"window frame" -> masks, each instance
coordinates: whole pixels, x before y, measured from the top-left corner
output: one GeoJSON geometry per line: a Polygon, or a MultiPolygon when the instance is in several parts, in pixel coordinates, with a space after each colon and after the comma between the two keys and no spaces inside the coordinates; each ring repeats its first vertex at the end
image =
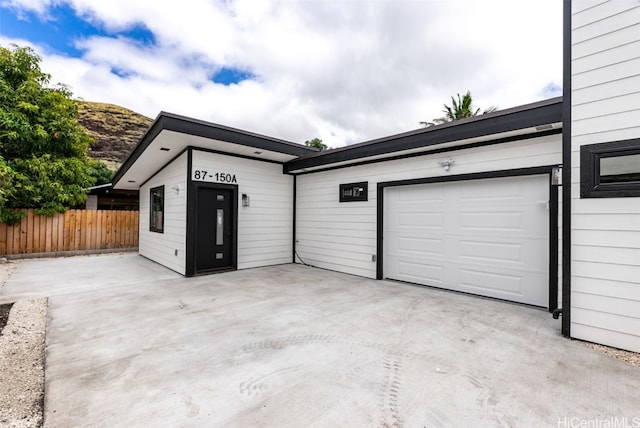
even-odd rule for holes
{"type": "Polygon", "coordinates": [[[165,194],[165,186],[161,185],[150,189],[149,214],[149,231],[159,233],[164,233],[165,194]],[[162,203],[162,208],[160,212],[162,213],[161,218],[160,227],[157,227],[154,220],[154,216],[157,211],[154,211],[154,195],[159,191],[161,191],[162,203]]]}
{"type": "Polygon", "coordinates": [[[363,182],[339,184],[339,203],[348,202],[359,202],[368,201],[368,181],[363,182]],[[345,196],[344,191],[355,188],[356,187],[362,188],[362,193],[358,196],[345,196]]]}
{"type": "Polygon", "coordinates": [[[580,198],[607,198],[630,197],[640,197],[640,181],[604,183],[600,183],[600,160],[604,158],[634,155],[640,154],[640,139],[632,139],[601,143],[580,146],[580,198]]]}

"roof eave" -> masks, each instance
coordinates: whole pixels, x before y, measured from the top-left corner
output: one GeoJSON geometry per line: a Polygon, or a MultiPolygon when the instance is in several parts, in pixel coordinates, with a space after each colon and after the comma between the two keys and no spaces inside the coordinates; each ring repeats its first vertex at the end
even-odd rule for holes
{"type": "Polygon", "coordinates": [[[167,130],[236,144],[285,154],[293,156],[302,156],[318,152],[316,148],[308,147],[295,143],[216,124],[166,112],[160,112],[129,156],[115,174],[113,180],[113,187],[117,186],[119,182],[161,132],[167,130]]]}
{"type": "Polygon", "coordinates": [[[427,148],[451,142],[507,132],[549,124],[562,122],[562,98],[559,97],[483,115],[422,129],[411,131],[319,153],[312,154],[289,161],[285,165],[285,171],[292,173],[310,168],[315,168],[341,162],[354,161],[370,157],[417,149],[423,147],[427,148]]]}

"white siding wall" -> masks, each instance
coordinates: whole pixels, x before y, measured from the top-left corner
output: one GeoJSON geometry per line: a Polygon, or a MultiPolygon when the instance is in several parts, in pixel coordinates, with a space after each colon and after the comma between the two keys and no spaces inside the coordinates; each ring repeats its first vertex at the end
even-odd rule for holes
{"type": "Polygon", "coordinates": [[[572,226],[572,291],[571,336],[640,352],[640,198],[579,199],[580,168],[580,145],[640,137],[640,2],[616,0],[612,1],[572,1],[572,8],[572,226]]]}
{"type": "Polygon", "coordinates": [[[297,178],[297,207],[296,230],[297,252],[304,262],[315,266],[368,277],[375,278],[377,264],[372,261],[372,255],[376,254],[376,196],[378,182],[491,171],[557,164],[561,163],[561,135],[556,135],[528,140],[434,155],[429,155],[302,175],[297,178]],[[368,202],[338,202],[339,184],[368,180],[368,202]],[[456,161],[446,174],[436,161],[451,157],[456,161]]]}
{"type": "Polygon", "coordinates": [[[239,197],[238,204],[238,269],[287,263],[292,263],[293,217],[293,177],[283,174],[283,168],[281,164],[258,161],[194,150],[193,155],[193,169],[234,174],[237,180],[239,197]],[[250,206],[243,208],[241,198],[243,193],[250,197],[250,206]]]}
{"type": "Polygon", "coordinates": [[[185,153],[177,159],[140,188],[140,208],[139,253],[144,256],[180,273],[185,275],[186,223],[186,208],[187,154],[185,153]],[[164,233],[149,232],[149,211],[150,189],[161,185],[165,185],[164,233]],[[181,190],[177,193],[170,188],[175,185],[179,186],[181,190]],[[174,250],[178,251],[177,256],[174,250]]]}

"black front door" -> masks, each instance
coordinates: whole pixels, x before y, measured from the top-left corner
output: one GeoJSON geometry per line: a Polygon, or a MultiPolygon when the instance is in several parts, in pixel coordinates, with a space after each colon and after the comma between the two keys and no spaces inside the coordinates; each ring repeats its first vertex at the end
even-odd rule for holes
{"type": "Polygon", "coordinates": [[[215,270],[232,268],[234,264],[234,241],[235,191],[230,188],[216,188],[200,186],[197,189],[195,245],[195,269],[197,273],[215,270]]]}

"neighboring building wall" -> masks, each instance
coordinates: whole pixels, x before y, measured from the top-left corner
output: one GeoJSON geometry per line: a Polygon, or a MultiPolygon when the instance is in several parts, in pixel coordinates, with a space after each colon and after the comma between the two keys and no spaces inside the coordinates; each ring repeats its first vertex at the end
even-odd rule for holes
{"type": "Polygon", "coordinates": [[[640,352],[640,198],[580,199],[580,146],[640,137],[640,3],[636,1],[572,1],[572,80],[571,84],[572,132],[572,253],[571,336],[577,338],[640,352]]]}
{"type": "Polygon", "coordinates": [[[305,263],[319,267],[372,278],[376,276],[376,263],[371,259],[376,252],[376,215],[377,183],[389,181],[512,169],[561,164],[561,134],[447,153],[414,157],[297,176],[296,226],[297,253],[305,263]],[[368,181],[368,202],[338,202],[339,184],[368,181]],[[456,161],[446,174],[436,161],[451,157],[456,161]]]}
{"type": "Polygon", "coordinates": [[[236,176],[238,188],[238,269],[287,263],[292,262],[293,218],[293,176],[283,174],[282,164],[254,160],[194,150],[193,155],[193,169],[232,174],[236,176]],[[242,207],[242,194],[247,194],[250,199],[250,207],[242,207]]]}
{"type": "Polygon", "coordinates": [[[187,154],[184,153],[147,182],[140,189],[140,229],[139,250],[140,254],[165,266],[181,274],[185,275],[186,225],[186,200],[187,178],[187,154]],[[149,230],[149,211],[150,189],[161,185],[165,185],[164,233],[153,232],[149,230]],[[172,185],[180,188],[178,192],[171,189],[172,185]]]}

